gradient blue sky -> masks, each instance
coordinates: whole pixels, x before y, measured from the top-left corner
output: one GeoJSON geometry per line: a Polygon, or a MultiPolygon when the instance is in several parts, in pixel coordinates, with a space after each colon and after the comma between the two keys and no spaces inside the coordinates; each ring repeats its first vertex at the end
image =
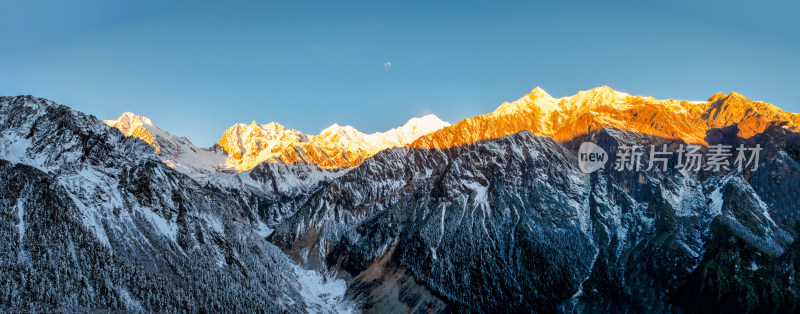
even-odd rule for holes
{"type": "Polygon", "coordinates": [[[107,120],[127,111],[145,115],[170,133],[187,136],[199,146],[211,146],[228,126],[238,122],[276,122],[312,134],[334,123],[353,126],[364,132],[382,131],[402,124],[411,117],[433,112],[450,123],[494,110],[501,102],[515,100],[539,85],[556,98],[605,84],[624,92],[664,98],[703,100],[717,92],[737,91],[752,99],[767,101],[794,113],[800,111],[800,23],[796,17],[800,6],[790,2],[670,1],[660,5],[644,1],[539,3],[503,1],[413,2],[367,1],[363,2],[295,1],[264,3],[253,1],[226,2],[169,1],[0,1],[0,95],[30,94],[48,98],[107,120]]]}

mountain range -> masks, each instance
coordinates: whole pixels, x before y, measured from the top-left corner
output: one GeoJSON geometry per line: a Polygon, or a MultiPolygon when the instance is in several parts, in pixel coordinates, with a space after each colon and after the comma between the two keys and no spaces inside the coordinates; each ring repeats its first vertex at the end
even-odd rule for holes
{"type": "Polygon", "coordinates": [[[800,194],[800,115],[734,93],[713,95],[706,101],[658,100],[601,87],[556,99],[540,88],[487,114],[465,119],[452,125],[432,115],[412,119],[404,125],[382,133],[364,134],[351,127],[334,125],[313,136],[275,124],[237,124],[226,130],[213,148],[198,148],[185,137],[172,136],[144,117],[125,112],[118,120],[104,121],[34,96],[0,97],[0,197],[3,281],[0,308],[5,311],[66,311],[81,310],[330,312],[355,311],[468,312],[489,310],[551,312],[642,311],[660,312],[797,311],[800,295],[797,260],[800,205],[793,199],[800,194]],[[620,146],[665,145],[674,151],[683,145],[699,144],[706,153],[709,145],[762,145],[758,170],[689,171],[672,167],[667,170],[614,171],[608,167],[587,175],[578,168],[578,146],[589,141],[608,150],[613,161],[620,146]]]}
{"type": "Polygon", "coordinates": [[[222,137],[214,147],[207,149],[199,149],[184,137],[175,137],[154,125],[148,118],[130,113],[125,113],[116,120],[104,120],[107,125],[117,128],[127,136],[132,136],[143,140],[155,148],[157,153],[170,165],[183,169],[214,171],[234,170],[239,172],[249,170],[265,161],[289,164],[299,162],[316,165],[326,169],[352,167],[360,164],[367,158],[384,149],[404,146],[424,135],[450,125],[432,114],[411,119],[404,125],[384,132],[365,134],[350,126],[342,126],[335,124],[325,129],[319,135],[308,135],[273,122],[266,124],[260,124],[254,121],[249,125],[241,123],[235,125],[224,131],[222,137]]]}

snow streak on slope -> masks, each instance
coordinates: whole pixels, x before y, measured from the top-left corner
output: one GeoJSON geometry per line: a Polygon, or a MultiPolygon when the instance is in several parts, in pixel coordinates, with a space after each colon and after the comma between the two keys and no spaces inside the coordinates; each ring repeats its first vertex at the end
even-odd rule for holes
{"type": "Polygon", "coordinates": [[[344,280],[325,276],[314,270],[304,269],[302,266],[294,265],[294,273],[298,276],[300,287],[300,293],[305,299],[307,304],[306,311],[310,313],[353,313],[352,304],[345,300],[346,284],[344,280]]]}

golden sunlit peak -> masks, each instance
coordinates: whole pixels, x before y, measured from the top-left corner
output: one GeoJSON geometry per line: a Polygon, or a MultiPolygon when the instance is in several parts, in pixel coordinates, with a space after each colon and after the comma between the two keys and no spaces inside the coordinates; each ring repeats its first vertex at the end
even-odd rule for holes
{"type": "Polygon", "coordinates": [[[545,90],[538,86],[532,90],[529,95],[530,99],[541,98],[552,98],[545,90]]]}
{"type": "Polygon", "coordinates": [[[254,128],[261,129],[276,132],[280,132],[286,130],[286,128],[282,125],[276,122],[270,122],[266,124],[261,124],[254,120],[249,125],[243,124],[239,124],[235,125],[235,127],[239,127],[243,129],[256,129],[254,128]]]}
{"type": "Polygon", "coordinates": [[[585,91],[581,91],[570,97],[576,97],[579,99],[585,99],[589,98],[598,99],[606,99],[625,98],[630,95],[626,93],[619,92],[615,90],[608,86],[599,86],[585,91]]]}
{"type": "Polygon", "coordinates": [[[125,112],[116,120],[107,120],[106,124],[112,123],[126,123],[132,125],[153,125],[150,119],[146,118],[146,117],[129,112],[125,112]]]}
{"type": "Polygon", "coordinates": [[[720,92],[713,95],[707,100],[710,102],[715,102],[720,99],[723,99],[728,96],[724,93],[720,92]]]}
{"type": "Polygon", "coordinates": [[[387,131],[370,134],[364,134],[353,127],[334,124],[315,135],[307,135],[295,130],[288,129],[275,122],[263,125],[254,122],[249,126],[245,124],[237,124],[227,130],[217,144],[228,153],[229,158],[225,164],[241,171],[245,171],[264,161],[288,163],[303,162],[317,165],[323,168],[336,168],[357,166],[365,159],[387,148],[403,146],[424,135],[450,125],[432,114],[411,119],[404,125],[387,131]]]}
{"type": "Polygon", "coordinates": [[[734,91],[734,92],[729,93],[727,97],[732,98],[736,98],[747,99],[746,97],[739,93],[734,91]]]}
{"type": "Polygon", "coordinates": [[[740,93],[733,91],[728,94],[720,92],[713,95],[708,99],[708,101],[713,102],[722,99],[730,98],[735,99],[748,99],[740,93]]]}
{"type": "Polygon", "coordinates": [[[591,89],[591,91],[601,92],[606,93],[611,93],[616,92],[615,90],[608,86],[606,85],[605,85],[591,89]]]}
{"type": "Polygon", "coordinates": [[[109,126],[119,129],[125,136],[131,136],[143,140],[155,148],[157,153],[161,153],[161,147],[156,141],[156,135],[162,135],[166,133],[153,124],[151,120],[145,117],[129,112],[125,112],[116,120],[104,120],[104,123],[109,126]]]}
{"type": "Polygon", "coordinates": [[[320,134],[325,133],[334,132],[332,133],[339,132],[356,132],[361,133],[357,129],[352,126],[348,125],[344,125],[344,126],[337,124],[339,123],[334,123],[334,124],[323,130],[320,134]]]}

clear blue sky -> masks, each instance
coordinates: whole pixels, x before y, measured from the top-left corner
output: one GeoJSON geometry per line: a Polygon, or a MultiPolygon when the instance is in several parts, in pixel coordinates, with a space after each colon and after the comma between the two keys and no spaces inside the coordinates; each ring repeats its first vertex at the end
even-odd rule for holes
{"type": "Polygon", "coordinates": [[[218,140],[224,129],[237,122],[276,122],[312,134],[332,124],[351,125],[366,133],[397,127],[412,117],[432,112],[450,122],[489,112],[505,101],[515,100],[539,85],[556,98],[605,84],[628,93],[666,98],[702,100],[717,92],[737,91],[750,98],[770,102],[792,112],[800,112],[800,28],[798,4],[771,2],[749,4],[726,1],[670,1],[666,4],[651,4],[647,1],[538,3],[503,1],[402,2],[376,1],[355,2],[321,1],[254,2],[104,1],[0,1],[0,95],[31,94],[51,99],[103,119],[115,118],[127,110],[149,117],[164,130],[188,137],[199,146],[209,146],[218,140]]]}

